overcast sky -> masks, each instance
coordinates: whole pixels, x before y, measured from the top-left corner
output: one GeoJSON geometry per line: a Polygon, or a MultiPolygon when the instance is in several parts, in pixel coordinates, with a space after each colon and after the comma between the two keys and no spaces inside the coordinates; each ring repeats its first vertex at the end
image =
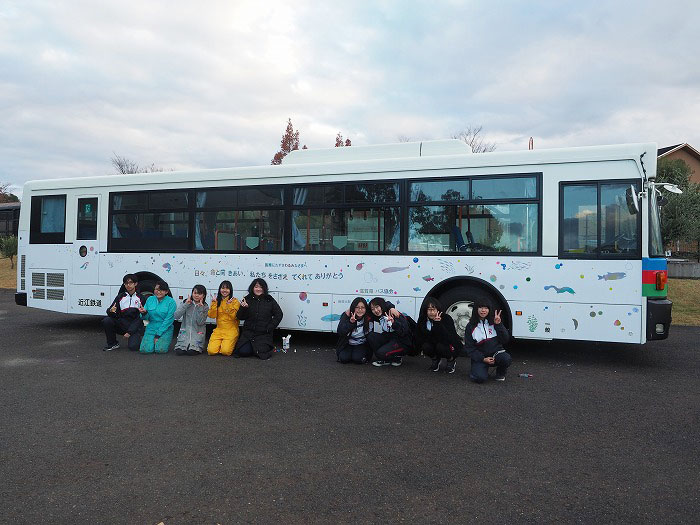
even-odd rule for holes
{"type": "Polygon", "coordinates": [[[18,195],[25,180],[114,173],[109,159],[116,153],[143,165],[154,163],[167,169],[206,168],[268,164],[277,150],[289,117],[309,148],[332,147],[338,131],[357,145],[397,142],[400,135],[417,140],[447,138],[470,125],[482,125],[485,138],[497,143],[497,151],[525,149],[531,135],[537,148],[654,141],[661,147],[686,142],[700,149],[700,8],[695,1],[461,1],[258,1],[2,0],[0,4],[0,182],[10,182],[18,195]]]}

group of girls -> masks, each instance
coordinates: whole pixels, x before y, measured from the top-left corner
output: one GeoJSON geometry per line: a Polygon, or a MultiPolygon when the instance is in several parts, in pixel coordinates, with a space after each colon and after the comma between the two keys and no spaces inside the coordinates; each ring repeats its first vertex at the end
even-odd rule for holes
{"type": "Polygon", "coordinates": [[[378,297],[371,300],[368,304],[364,298],[358,296],[352,302],[348,310],[341,315],[337,330],[339,337],[336,350],[338,362],[362,364],[370,362],[375,366],[401,366],[403,355],[416,355],[421,353],[432,358],[430,370],[440,372],[442,359],[446,361],[444,370],[449,374],[455,373],[457,356],[468,356],[471,361],[470,380],[482,384],[488,377],[489,367],[496,367],[495,379],[503,382],[512,359],[503,347],[511,337],[501,321],[501,311],[493,309],[488,300],[482,298],[474,302],[472,316],[466,328],[464,343],[458,335],[452,318],[444,313],[443,307],[437,299],[429,296],[424,300],[416,326],[412,329],[407,318],[395,309],[393,304],[378,297]]]}
{"type": "MultiPolygon", "coordinates": [[[[203,285],[195,284],[190,295],[179,304],[170,296],[168,284],[157,280],[153,295],[143,302],[143,297],[136,292],[137,280],[133,274],[124,276],[124,287],[107,311],[108,317],[103,320],[107,340],[106,351],[120,348],[114,335],[121,332],[128,340],[130,349],[148,353],[166,353],[170,347],[175,319],[182,323],[174,347],[177,355],[196,355],[204,353],[207,317],[215,319],[217,323],[206,348],[208,354],[269,359],[274,352],[273,331],[281,322],[284,313],[269,292],[265,279],[257,278],[251,282],[247,295],[240,300],[234,297],[232,284],[227,279],[221,283],[209,307],[206,302],[207,292],[203,285]],[[143,320],[149,324],[143,329],[143,320]]],[[[466,328],[464,342],[457,334],[454,323],[437,299],[428,296],[423,302],[417,324],[400,313],[391,302],[375,296],[370,302],[358,296],[341,316],[337,329],[339,337],[336,350],[338,362],[362,364],[370,362],[375,366],[401,366],[403,356],[423,354],[432,358],[431,371],[440,372],[442,359],[446,362],[444,369],[449,374],[455,373],[457,357],[465,355],[471,359],[470,379],[480,383],[487,379],[489,367],[496,367],[495,379],[503,381],[512,359],[503,347],[511,339],[501,320],[501,310],[494,310],[486,299],[474,301],[472,317],[466,328]]]]}
{"type": "Polygon", "coordinates": [[[258,278],[252,281],[245,296],[240,301],[233,296],[233,287],[230,281],[225,280],[220,284],[216,296],[212,296],[210,307],[206,302],[207,290],[202,284],[195,285],[190,295],[178,305],[168,294],[168,285],[162,281],[156,283],[153,296],[148,298],[142,310],[142,318],[149,321],[141,345],[141,353],[164,353],[168,351],[173,333],[173,323],[176,319],[181,323],[174,349],[178,355],[198,355],[204,352],[206,333],[206,321],[208,317],[216,320],[216,326],[206,347],[207,354],[240,357],[256,356],[260,359],[269,359],[274,351],[273,331],[281,322],[283,314],[277,302],[269,293],[266,281],[258,278]],[[239,327],[239,320],[243,320],[243,326],[239,327]]]}

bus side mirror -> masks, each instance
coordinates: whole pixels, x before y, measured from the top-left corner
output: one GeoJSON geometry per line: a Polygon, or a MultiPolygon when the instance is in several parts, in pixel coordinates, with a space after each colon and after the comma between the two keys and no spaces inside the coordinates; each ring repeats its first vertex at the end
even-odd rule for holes
{"type": "Polygon", "coordinates": [[[626,201],[629,212],[632,215],[639,213],[639,202],[636,190],[634,185],[630,185],[626,192],[626,201]]]}

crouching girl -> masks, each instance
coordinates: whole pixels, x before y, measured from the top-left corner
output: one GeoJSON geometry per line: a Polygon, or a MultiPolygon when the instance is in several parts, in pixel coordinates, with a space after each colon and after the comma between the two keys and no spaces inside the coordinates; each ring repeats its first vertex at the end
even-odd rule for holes
{"type": "Polygon", "coordinates": [[[450,374],[455,372],[456,366],[456,357],[461,353],[463,345],[456,331],[453,319],[449,315],[445,315],[441,303],[433,297],[427,297],[422,305],[417,324],[417,340],[423,354],[432,358],[431,370],[436,372],[440,371],[440,363],[443,358],[447,360],[445,371],[450,374]]]}
{"type": "Polygon", "coordinates": [[[140,352],[145,353],[166,353],[169,349],[173,334],[173,326],[176,303],[174,299],[168,295],[169,291],[169,287],[167,283],[160,280],[156,282],[153,295],[148,298],[144,306],[139,310],[143,319],[150,321],[145,330],[144,334],[140,347],[140,352]]]}
{"type": "Polygon", "coordinates": [[[380,297],[376,297],[370,301],[370,311],[372,315],[373,327],[367,337],[368,343],[376,358],[372,363],[375,366],[402,366],[402,357],[412,346],[411,332],[406,319],[403,315],[392,316],[389,310],[389,306],[393,306],[380,297]]]}
{"type": "Polygon", "coordinates": [[[360,297],[356,297],[352,302],[348,311],[342,314],[338,324],[337,331],[339,336],[336,350],[337,360],[344,364],[350,363],[363,364],[367,362],[371,356],[371,350],[367,344],[367,336],[371,328],[372,324],[371,318],[368,313],[368,307],[364,298],[360,297]]]}
{"type": "Polygon", "coordinates": [[[220,285],[215,299],[213,299],[207,316],[216,320],[216,327],[212,333],[207,349],[208,355],[214,355],[219,354],[227,356],[231,356],[239,337],[239,321],[237,315],[241,305],[238,300],[233,295],[233,287],[230,281],[224,280],[220,285]]]}
{"type": "Polygon", "coordinates": [[[465,352],[471,359],[471,366],[470,379],[478,383],[484,382],[488,377],[488,369],[491,365],[496,367],[496,373],[495,380],[500,381],[505,381],[507,369],[510,365],[512,360],[510,355],[506,352],[503,346],[509,341],[510,337],[508,332],[501,322],[501,310],[492,310],[491,303],[483,298],[474,302],[472,316],[466,328],[465,335],[465,352]]]}
{"type": "Polygon", "coordinates": [[[178,305],[174,315],[175,320],[181,320],[181,324],[176,343],[174,348],[177,355],[198,355],[203,352],[205,339],[207,312],[208,308],[205,301],[206,295],[206,288],[202,285],[198,284],[193,287],[191,294],[188,298],[178,305]]]}
{"type": "Polygon", "coordinates": [[[268,285],[264,279],[256,278],[250,284],[247,295],[242,299],[238,313],[238,318],[244,321],[240,337],[236,346],[234,357],[248,357],[255,356],[262,360],[270,359],[274,350],[273,333],[283,318],[283,313],[278,303],[268,292],[268,285]]]}

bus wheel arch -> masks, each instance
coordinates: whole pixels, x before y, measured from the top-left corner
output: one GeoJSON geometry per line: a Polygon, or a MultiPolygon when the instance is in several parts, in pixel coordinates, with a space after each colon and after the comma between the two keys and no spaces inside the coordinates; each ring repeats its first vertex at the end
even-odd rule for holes
{"type": "Polygon", "coordinates": [[[155,284],[158,280],[162,280],[162,278],[156,274],[146,271],[135,272],[135,274],[138,280],[138,290],[140,294],[146,297],[153,295],[153,291],[155,284]]]}
{"type": "Polygon", "coordinates": [[[436,297],[442,304],[446,313],[452,317],[455,322],[455,326],[460,337],[464,337],[464,330],[471,315],[473,301],[477,298],[487,298],[493,305],[494,309],[502,310],[502,317],[504,325],[508,328],[512,328],[512,315],[507,301],[500,291],[491,284],[484,280],[472,277],[454,277],[445,280],[434,286],[426,296],[436,297]]]}

